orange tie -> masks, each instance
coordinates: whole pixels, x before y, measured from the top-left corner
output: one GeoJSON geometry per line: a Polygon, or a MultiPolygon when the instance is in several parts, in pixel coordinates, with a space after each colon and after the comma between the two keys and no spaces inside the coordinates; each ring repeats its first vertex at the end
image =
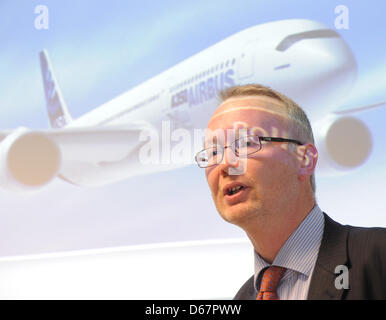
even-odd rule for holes
{"type": "Polygon", "coordinates": [[[256,300],[279,300],[276,290],[279,281],[284,274],[286,270],[286,268],[277,266],[272,266],[267,269],[266,269],[264,273],[261,281],[260,290],[256,298],[256,300]]]}

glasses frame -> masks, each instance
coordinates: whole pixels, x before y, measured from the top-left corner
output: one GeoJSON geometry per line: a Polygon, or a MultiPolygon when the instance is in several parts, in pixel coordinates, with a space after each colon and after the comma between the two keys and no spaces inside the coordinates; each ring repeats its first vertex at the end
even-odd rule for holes
{"type": "Polygon", "coordinates": [[[223,146],[217,145],[222,151],[222,155],[221,158],[218,163],[206,166],[200,166],[198,159],[198,155],[204,151],[213,148],[206,148],[196,153],[195,158],[196,163],[197,163],[200,168],[206,168],[211,167],[217,165],[222,162],[223,158],[224,158],[225,150],[226,148],[230,147],[234,154],[238,157],[240,157],[239,156],[235,149],[235,145],[238,140],[243,139],[250,137],[257,137],[259,142],[259,149],[250,153],[244,154],[245,156],[256,153],[262,149],[262,145],[261,143],[262,141],[273,142],[281,142],[294,143],[298,145],[303,145],[303,143],[297,140],[275,137],[262,137],[255,135],[248,135],[234,140],[230,145],[222,147],[223,146]]]}

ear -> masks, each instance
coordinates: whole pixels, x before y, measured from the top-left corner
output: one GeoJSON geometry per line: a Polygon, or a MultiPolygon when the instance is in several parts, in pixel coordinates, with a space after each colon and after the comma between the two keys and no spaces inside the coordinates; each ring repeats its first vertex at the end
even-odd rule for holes
{"type": "Polygon", "coordinates": [[[318,158],[318,152],[314,144],[309,143],[298,147],[297,153],[300,165],[299,170],[299,178],[302,182],[304,180],[313,174],[315,169],[318,158]]]}

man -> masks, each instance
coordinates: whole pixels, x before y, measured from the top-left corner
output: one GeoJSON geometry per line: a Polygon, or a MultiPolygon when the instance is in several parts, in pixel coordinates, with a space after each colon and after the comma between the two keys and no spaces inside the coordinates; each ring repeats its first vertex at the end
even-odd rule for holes
{"type": "Polygon", "coordinates": [[[205,168],[206,176],[216,208],[225,220],[242,228],[250,239],[254,249],[255,274],[244,284],[236,295],[234,299],[256,299],[260,300],[283,299],[386,299],[386,229],[343,226],[334,221],[321,211],[316,202],[314,172],[318,157],[310,124],[303,110],[287,97],[267,87],[256,85],[247,85],[229,88],[221,93],[222,102],[209,121],[204,150],[195,155],[199,166],[205,168]]]}

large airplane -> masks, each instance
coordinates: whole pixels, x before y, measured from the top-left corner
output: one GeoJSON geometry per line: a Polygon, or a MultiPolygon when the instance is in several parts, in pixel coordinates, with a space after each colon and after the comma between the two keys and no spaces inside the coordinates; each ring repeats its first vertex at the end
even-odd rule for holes
{"type": "MultiPolygon", "coordinates": [[[[315,129],[315,134],[320,155],[319,171],[337,172],[355,168],[365,162],[371,151],[372,138],[369,129],[358,119],[352,117],[348,110],[342,115],[333,112],[355,83],[357,72],[356,61],[350,49],[337,32],[316,21],[294,19],[268,23],[248,28],[221,41],[97,108],[76,119],[72,119],[56,80],[47,52],[43,50],[39,55],[49,118],[52,128],[45,130],[31,130],[22,127],[10,132],[0,132],[2,160],[0,175],[4,188],[18,190],[32,190],[40,188],[57,176],[73,184],[84,186],[95,186],[109,184],[135,175],[176,168],[187,164],[164,161],[155,165],[145,164],[139,160],[139,150],[148,142],[139,136],[145,132],[157,132],[164,140],[165,124],[169,124],[169,131],[180,128],[192,131],[199,128],[205,128],[209,118],[218,104],[216,96],[220,90],[237,84],[262,83],[288,95],[305,109],[315,129]],[[355,147],[350,141],[356,136],[355,147]]],[[[171,148],[178,143],[171,141],[171,148]]]]}
{"type": "MultiPolygon", "coordinates": [[[[344,172],[362,165],[371,154],[372,133],[363,122],[353,116],[357,112],[385,105],[382,103],[335,112],[356,81],[357,65],[351,50],[337,32],[318,22],[307,20],[285,20],[254,26],[231,36],[184,61],[77,119],[72,118],[60,90],[46,51],[40,53],[41,68],[49,118],[52,128],[43,130],[31,130],[23,128],[0,133],[1,170],[0,182],[4,188],[16,190],[37,190],[57,177],[81,186],[94,186],[107,184],[136,175],[171,169],[187,164],[169,162],[147,165],[139,161],[138,152],[147,142],[139,138],[142,132],[157,132],[161,138],[165,124],[170,124],[170,130],[181,128],[190,132],[205,127],[210,116],[217,106],[216,94],[222,89],[238,84],[259,83],[269,86],[289,96],[305,109],[313,125],[320,155],[318,165],[322,172],[344,172]]],[[[212,240],[146,245],[16,257],[0,257],[0,297],[7,299],[12,298],[54,298],[173,299],[232,298],[239,287],[251,274],[250,264],[235,261],[249,261],[252,253],[248,239],[218,239],[212,240]],[[234,271],[230,278],[229,269],[234,271]]]]}
{"type": "MultiPolygon", "coordinates": [[[[350,111],[340,114],[333,112],[355,83],[357,72],[357,65],[351,50],[337,32],[316,21],[294,19],[268,23],[248,28],[223,40],[76,119],[72,118],[62,95],[46,50],[39,53],[48,113],[52,129],[30,130],[23,127],[0,133],[1,165],[0,178],[3,188],[17,190],[37,190],[56,177],[80,186],[95,186],[109,184],[135,175],[176,168],[187,164],[162,160],[158,165],[141,163],[138,154],[147,141],[139,136],[145,132],[158,132],[161,137],[165,130],[165,124],[169,124],[168,131],[183,127],[191,133],[194,129],[205,128],[210,116],[218,104],[216,96],[220,90],[237,84],[256,83],[267,85],[289,96],[305,109],[315,129],[315,134],[320,155],[319,170],[326,172],[337,172],[355,168],[367,159],[371,151],[372,136],[369,130],[363,122],[351,116],[350,111]],[[354,147],[350,141],[353,137],[358,137],[354,147]]],[[[172,141],[171,149],[178,142],[172,141]]]]}

